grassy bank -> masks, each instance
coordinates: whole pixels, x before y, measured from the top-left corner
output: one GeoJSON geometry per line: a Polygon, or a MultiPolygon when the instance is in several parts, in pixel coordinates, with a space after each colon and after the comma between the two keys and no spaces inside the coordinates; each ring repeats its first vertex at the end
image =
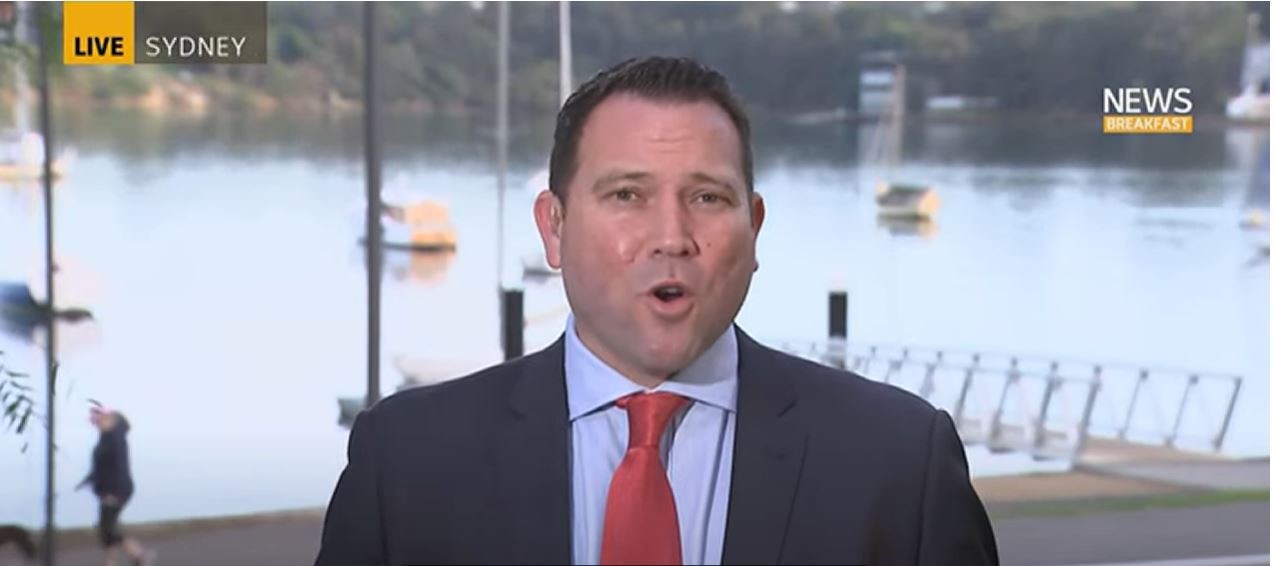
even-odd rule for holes
{"type": "Polygon", "coordinates": [[[1107,497],[1024,503],[1007,503],[991,506],[989,510],[991,518],[995,520],[1022,517],[1046,517],[1081,516],[1093,514],[1157,509],[1199,507],[1231,504],[1235,503],[1268,502],[1270,498],[1270,490],[1227,490],[1221,491],[1205,490],[1180,492],[1137,497],[1107,497]]]}

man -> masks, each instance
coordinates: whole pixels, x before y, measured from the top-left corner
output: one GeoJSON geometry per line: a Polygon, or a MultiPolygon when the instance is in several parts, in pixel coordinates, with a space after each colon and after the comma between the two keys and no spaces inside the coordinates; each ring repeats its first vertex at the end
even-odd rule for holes
{"type": "Polygon", "coordinates": [[[550,189],[539,195],[533,210],[549,264],[560,269],[573,315],[562,338],[545,350],[458,380],[394,395],[359,417],[352,430],[347,464],[329,506],[317,565],[460,563],[689,564],[706,563],[997,564],[996,549],[988,518],[970,483],[964,453],[950,417],[906,392],[762,347],[733,324],[756,268],[755,243],[765,215],[763,199],[754,192],[749,122],[721,75],[689,59],[649,58],[625,62],[594,77],[568,99],[558,117],[550,168],[550,189]]]}

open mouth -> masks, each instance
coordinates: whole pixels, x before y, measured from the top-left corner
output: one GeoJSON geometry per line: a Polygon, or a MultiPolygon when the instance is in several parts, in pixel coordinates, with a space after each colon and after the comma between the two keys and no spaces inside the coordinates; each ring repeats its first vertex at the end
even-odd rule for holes
{"type": "Polygon", "coordinates": [[[661,284],[652,289],[651,293],[656,299],[664,303],[672,303],[688,295],[686,288],[679,284],[661,284]]]}

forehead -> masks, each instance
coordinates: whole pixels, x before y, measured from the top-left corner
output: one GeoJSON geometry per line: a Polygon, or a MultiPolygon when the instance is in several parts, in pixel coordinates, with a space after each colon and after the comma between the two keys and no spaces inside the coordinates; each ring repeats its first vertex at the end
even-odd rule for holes
{"type": "Polygon", "coordinates": [[[629,94],[619,94],[607,98],[591,112],[583,128],[577,154],[576,180],[588,181],[592,175],[617,168],[644,170],[674,168],[667,173],[678,173],[677,169],[702,169],[721,175],[728,175],[743,184],[743,166],[739,133],[726,111],[712,101],[673,101],[653,100],[629,94]]]}

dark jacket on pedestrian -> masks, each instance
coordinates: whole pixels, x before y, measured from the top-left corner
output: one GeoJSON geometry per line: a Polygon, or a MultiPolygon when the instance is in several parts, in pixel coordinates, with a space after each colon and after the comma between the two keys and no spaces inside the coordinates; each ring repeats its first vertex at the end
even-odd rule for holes
{"type": "Polygon", "coordinates": [[[99,497],[109,495],[124,501],[130,498],[134,489],[130,466],[128,445],[126,436],[131,426],[123,415],[115,414],[116,424],[108,430],[101,432],[98,442],[93,451],[91,470],[84,482],[91,486],[95,495],[99,497]]]}

